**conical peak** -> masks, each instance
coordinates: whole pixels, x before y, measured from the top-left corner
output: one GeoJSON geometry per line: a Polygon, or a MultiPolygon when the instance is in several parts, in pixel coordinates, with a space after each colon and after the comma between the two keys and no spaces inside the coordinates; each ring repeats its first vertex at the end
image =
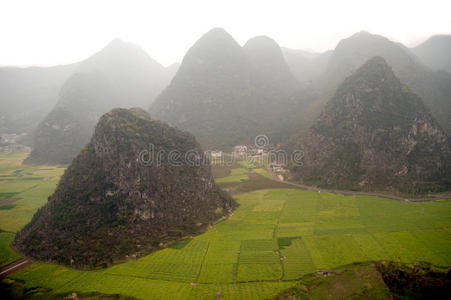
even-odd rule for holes
{"type": "Polygon", "coordinates": [[[257,36],[248,40],[244,46],[242,46],[246,49],[266,49],[271,48],[280,49],[280,47],[275,40],[267,36],[257,36]]]}
{"type": "Polygon", "coordinates": [[[115,38],[106,45],[100,52],[111,52],[126,51],[130,49],[135,49],[133,50],[140,49],[141,51],[141,47],[137,45],[132,43],[126,42],[119,38],[115,38]]]}
{"type": "Polygon", "coordinates": [[[384,74],[387,72],[392,72],[392,70],[390,66],[389,66],[384,58],[380,56],[375,56],[371,58],[366,62],[366,63],[359,68],[357,72],[361,72],[363,70],[370,69],[374,72],[379,72],[380,74],[384,74]]]}
{"type": "Polygon", "coordinates": [[[222,28],[214,28],[202,35],[190,49],[187,54],[192,53],[193,50],[198,51],[207,51],[224,52],[229,51],[232,49],[237,49],[234,51],[241,51],[241,47],[231,35],[226,31],[222,28]]]}
{"type": "Polygon", "coordinates": [[[180,66],[179,73],[183,73],[185,70],[202,69],[206,66],[217,67],[224,67],[245,65],[246,57],[244,52],[240,45],[235,41],[231,35],[221,28],[213,28],[213,29],[204,34],[187,52],[180,66]]]}
{"type": "Polygon", "coordinates": [[[231,35],[224,29],[219,27],[214,27],[216,28],[213,28],[204,34],[203,37],[229,37],[233,39],[231,35]]]}

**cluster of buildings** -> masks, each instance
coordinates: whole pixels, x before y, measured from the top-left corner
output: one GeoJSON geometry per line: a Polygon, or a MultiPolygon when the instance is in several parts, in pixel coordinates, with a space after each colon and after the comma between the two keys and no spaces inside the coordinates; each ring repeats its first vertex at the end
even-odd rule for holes
{"type": "Polygon", "coordinates": [[[289,172],[288,166],[285,164],[276,163],[272,163],[271,162],[270,167],[272,171],[273,172],[277,174],[288,174],[289,172]]]}
{"type": "Polygon", "coordinates": [[[28,134],[24,133],[20,134],[10,133],[5,133],[0,135],[0,152],[4,152],[8,153],[13,152],[31,152],[31,147],[30,147],[20,144],[20,140],[26,136],[28,134]]]}
{"type": "Polygon", "coordinates": [[[212,152],[209,152],[211,160],[212,159],[221,159],[223,155],[223,151],[211,151],[212,152]]]}
{"type": "Polygon", "coordinates": [[[0,134],[0,145],[13,144],[14,144],[18,143],[20,139],[24,138],[27,134],[25,133],[20,134],[10,133],[2,133],[4,134],[0,134]]]}
{"type": "Polygon", "coordinates": [[[268,166],[272,169],[271,170],[276,176],[280,181],[284,181],[287,176],[290,172],[288,167],[286,164],[276,163],[272,163],[268,166]]]}
{"type": "Polygon", "coordinates": [[[235,145],[232,153],[226,153],[222,151],[209,151],[205,153],[208,153],[209,157],[212,162],[219,162],[224,160],[225,156],[231,157],[235,160],[240,160],[253,159],[258,162],[265,166],[269,167],[270,171],[275,174],[278,179],[282,181],[286,178],[290,171],[287,164],[278,161],[274,162],[274,160],[271,156],[269,151],[265,149],[257,148],[244,145],[235,145]],[[269,160],[273,160],[273,162],[267,161],[269,160]]]}
{"type": "Polygon", "coordinates": [[[212,160],[218,160],[224,157],[224,156],[228,156],[232,157],[237,160],[240,160],[250,158],[260,157],[268,152],[262,149],[254,148],[253,148],[243,145],[238,145],[233,148],[233,149],[232,153],[226,153],[222,151],[218,150],[212,151],[206,151],[205,154],[212,160]]]}
{"type": "Polygon", "coordinates": [[[245,159],[251,157],[260,157],[265,154],[267,154],[267,151],[263,149],[250,147],[243,145],[238,145],[234,147],[233,154],[234,157],[240,159],[245,159]]]}

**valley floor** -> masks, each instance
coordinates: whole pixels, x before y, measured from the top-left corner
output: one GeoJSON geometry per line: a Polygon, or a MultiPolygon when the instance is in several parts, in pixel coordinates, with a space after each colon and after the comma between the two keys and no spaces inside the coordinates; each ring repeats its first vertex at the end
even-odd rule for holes
{"type": "MultiPolygon", "coordinates": [[[[372,196],[336,194],[302,190],[274,180],[263,168],[247,163],[241,162],[231,167],[212,166],[219,185],[234,195],[240,205],[231,217],[216,224],[207,232],[141,258],[96,271],[80,271],[52,264],[36,263],[10,275],[9,278],[23,282],[26,288],[39,287],[50,289],[52,294],[89,293],[119,294],[142,299],[215,299],[220,296],[224,299],[266,299],[296,285],[301,277],[319,270],[328,270],[357,262],[380,261],[386,260],[404,263],[427,262],[436,267],[451,267],[451,203],[450,199],[427,202],[403,202],[372,196]]],[[[54,188],[64,169],[52,167],[25,167],[20,165],[21,156],[0,154],[0,198],[19,198],[0,212],[0,239],[1,265],[9,264],[20,257],[8,247],[16,232],[28,222],[37,208],[44,204],[54,188]]]]}

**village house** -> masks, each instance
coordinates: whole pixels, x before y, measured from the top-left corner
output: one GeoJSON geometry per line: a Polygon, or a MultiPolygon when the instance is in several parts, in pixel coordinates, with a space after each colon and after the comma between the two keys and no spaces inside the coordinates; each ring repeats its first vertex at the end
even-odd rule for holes
{"type": "Polygon", "coordinates": [[[247,156],[247,152],[248,150],[247,146],[243,145],[238,145],[234,147],[234,151],[233,154],[235,158],[242,159],[246,157],[247,156]]]}
{"type": "Polygon", "coordinates": [[[289,173],[289,171],[288,166],[284,164],[280,164],[272,163],[270,166],[273,172],[277,174],[285,174],[289,173]]]}
{"type": "Polygon", "coordinates": [[[218,159],[222,157],[223,153],[222,151],[211,151],[210,154],[211,158],[214,159],[218,159]]]}

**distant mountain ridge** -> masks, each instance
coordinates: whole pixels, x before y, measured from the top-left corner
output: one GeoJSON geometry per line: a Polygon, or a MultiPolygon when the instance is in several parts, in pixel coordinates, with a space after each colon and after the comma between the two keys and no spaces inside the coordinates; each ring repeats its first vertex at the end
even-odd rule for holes
{"type": "Polygon", "coordinates": [[[66,65],[49,67],[29,67],[25,68],[13,67],[0,67],[0,134],[5,133],[14,133],[18,134],[23,133],[31,134],[33,130],[57,102],[60,88],[71,75],[77,67],[77,64],[66,65]]]}
{"type": "Polygon", "coordinates": [[[448,134],[451,134],[451,74],[440,72],[433,72],[428,68],[407,48],[401,44],[393,42],[382,36],[372,34],[368,32],[362,31],[351,36],[351,37],[341,40],[333,52],[327,68],[319,82],[325,92],[322,101],[326,100],[332,96],[334,91],[343,80],[372,57],[377,56],[383,57],[392,68],[396,75],[413,91],[419,95],[448,134]]]}
{"type": "Polygon", "coordinates": [[[286,48],[282,48],[284,57],[292,72],[296,77],[298,81],[305,84],[310,83],[315,80],[324,72],[326,68],[333,51],[331,50],[321,53],[313,53],[302,50],[298,50],[286,48]]]}
{"type": "Polygon", "coordinates": [[[248,40],[243,47],[243,49],[255,71],[255,74],[261,76],[261,81],[265,84],[276,84],[273,88],[280,89],[294,89],[297,84],[296,79],[292,73],[284,57],[281,49],[277,43],[272,39],[266,36],[258,36],[248,40]]]}
{"type": "Polygon", "coordinates": [[[435,70],[444,70],[451,74],[451,35],[436,35],[431,37],[424,42],[417,46],[411,49],[413,53],[417,56],[429,67],[435,70]]]}
{"type": "Polygon", "coordinates": [[[73,75],[66,81],[61,90],[58,102],[54,108],[38,126],[34,132],[34,143],[32,152],[25,162],[33,164],[69,164],[73,158],[88,141],[100,116],[114,107],[147,107],[169,81],[173,71],[168,72],[165,68],[154,60],[138,46],[115,39],[99,52],[79,63],[73,75]]]}
{"type": "Polygon", "coordinates": [[[241,143],[250,143],[256,134],[272,132],[282,132],[278,129],[283,127],[284,119],[280,117],[293,110],[298,102],[292,97],[297,88],[297,83],[284,60],[280,47],[271,39],[267,37],[257,37],[250,40],[243,48],[224,30],[220,28],[215,28],[203,35],[189,50],[185,56],[177,73],[169,86],[163,91],[150,108],[151,115],[178,127],[188,130],[194,134],[205,147],[221,148],[228,147],[241,143]]]}
{"type": "Polygon", "coordinates": [[[327,188],[414,193],[436,192],[446,190],[451,186],[451,151],[447,136],[418,96],[398,79],[382,57],[373,57],[342,83],[304,139],[299,141],[297,147],[305,151],[303,165],[293,168],[294,178],[306,184],[327,188]]]}

